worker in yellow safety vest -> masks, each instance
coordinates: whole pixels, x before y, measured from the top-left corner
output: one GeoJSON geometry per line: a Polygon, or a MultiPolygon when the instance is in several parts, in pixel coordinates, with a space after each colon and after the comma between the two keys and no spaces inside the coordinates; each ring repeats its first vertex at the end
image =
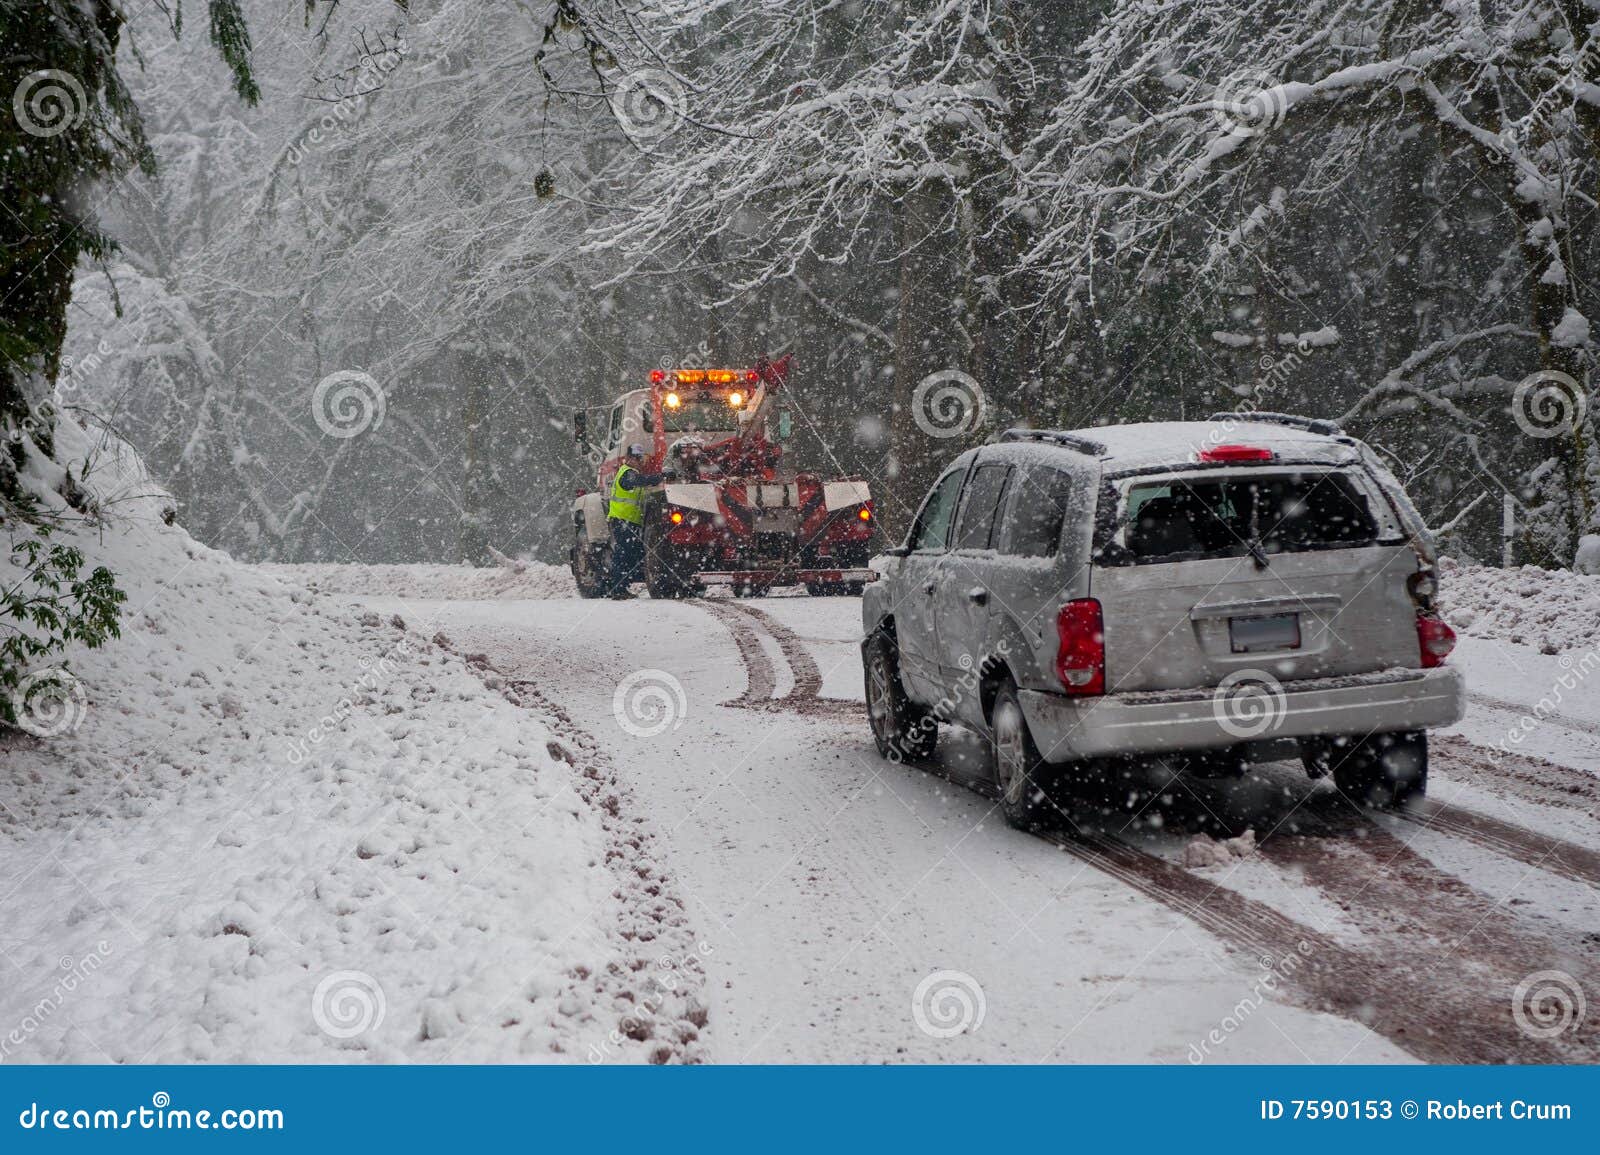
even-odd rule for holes
{"type": "Polygon", "coordinates": [[[631,444],[612,479],[607,514],[612,540],[611,562],[607,595],[619,599],[631,597],[628,587],[639,575],[643,560],[644,489],[661,483],[661,475],[645,473],[642,468],[645,450],[641,444],[631,444]]]}

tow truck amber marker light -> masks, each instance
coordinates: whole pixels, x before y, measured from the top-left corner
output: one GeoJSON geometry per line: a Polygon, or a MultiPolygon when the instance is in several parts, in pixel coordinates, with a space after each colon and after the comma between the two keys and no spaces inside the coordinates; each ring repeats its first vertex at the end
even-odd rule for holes
{"type": "Polygon", "coordinates": [[[870,521],[872,518],[872,514],[870,510],[866,508],[862,508],[858,513],[859,519],[863,521],[870,521]]]}
{"type": "Polygon", "coordinates": [[[676,510],[672,510],[669,516],[671,521],[675,525],[682,524],[684,517],[683,512],[676,510]]]}
{"type": "Polygon", "coordinates": [[[1262,447],[1234,444],[1224,444],[1200,450],[1197,456],[1200,462],[1225,462],[1270,461],[1274,459],[1273,451],[1262,447]]]}

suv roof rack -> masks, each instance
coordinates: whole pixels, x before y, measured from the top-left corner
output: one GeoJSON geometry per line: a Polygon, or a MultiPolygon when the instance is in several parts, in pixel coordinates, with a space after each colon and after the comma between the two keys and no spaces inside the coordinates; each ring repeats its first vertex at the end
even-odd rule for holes
{"type": "Polygon", "coordinates": [[[1002,433],[1000,440],[1004,442],[1035,442],[1052,444],[1084,454],[1098,457],[1106,454],[1108,448],[1101,443],[1079,435],[1063,431],[1043,429],[1011,428],[1002,433]]]}
{"type": "Polygon", "coordinates": [[[1325,436],[1339,436],[1344,432],[1339,424],[1335,421],[1274,412],[1261,411],[1244,414],[1233,411],[1212,414],[1207,420],[1214,422],[1231,421],[1260,422],[1282,425],[1325,436]]]}

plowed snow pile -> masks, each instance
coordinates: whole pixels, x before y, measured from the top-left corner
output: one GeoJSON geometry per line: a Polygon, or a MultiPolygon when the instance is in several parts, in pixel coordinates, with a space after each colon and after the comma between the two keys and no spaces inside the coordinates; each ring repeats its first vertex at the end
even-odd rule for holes
{"type": "Polygon", "coordinates": [[[259,568],[321,593],[363,596],[388,596],[427,600],[504,600],[576,597],[576,589],[569,569],[536,562],[515,561],[503,566],[478,568],[461,565],[414,564],[370,566],[314,563],[290,565],[264,565],[259,568]]]}
{"type": "Polygon", "coordinates": [[[1442,602],[1446,616],[1454,627],[1467,635],[1531,646],[1548,655],[1591,648],[1600,643],[1600,577],[1586,576],[1567,571],[1551,571],[1528,566],[1508,570],[1463,564],[1447,558],[1441,562],[1442,602]]]}
{"type": "MultiPolygon", "coordinates": [[[[121,640],[68,658],[87,695],[75,727],[53,736],[0,732],[0,1062],[383,1061],[662,1061],[661,1033],[618,1034],[620,999],[642,998],[636,951],[618,937],[620,906],[603,816],[579,794],[577,769],[540,719],[492,692],[465,665],[402,622],[324,601],[197,543],[182,529],[163,525],[153,488],[125,450],[89,473],[88,484],[111,512],[105,523],[61,536],[113,570],[127,595],[121,640]]],[[[63,421],[58,459],[79,461],[92,449],[84,431],[63,421]]],[[[61,482],[48,463],[26,479],[43,496],[61,482]]]]}

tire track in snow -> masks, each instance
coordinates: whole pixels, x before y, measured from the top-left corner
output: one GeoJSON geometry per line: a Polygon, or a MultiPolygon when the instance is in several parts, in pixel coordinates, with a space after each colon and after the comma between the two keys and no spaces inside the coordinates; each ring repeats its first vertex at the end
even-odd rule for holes
{"type": "MultiPolygon", "coordinates": [[[[1380,949],[1367,952],[1372,964],[1409,976],[1409,983],[1428,987],[1429,996],[1451,1006],[1460,1023],[1445,1039],[1465,1043],[1459,1032],[1465,1028],[1480,1042],[1493,1039],[1496,1049],[1475,1048],[1484,1061],[1600,1062],[1600,1014],[1593,1014],[1571,1034],[1544,1041],[1530,1039],[1519,1030],[1511,1013],[1516,985],[1532,973],[1555,968],[1570,972],[1584,990],[1600,990],[1600,943],[1560,942],[1514,913],[1514,908],[1477,890],[1461,878],[1441,870],[1394,835],[1374,826],[1353,838],[1286,837],[1262,842],[1261,854],[1276,865],[1301,872],[1305,880],[1333,899],[1380,949]]],[[[1391,998],[1394,989],[1385,985],[1374,997],[1391,998]]]]}
{"type": "MultiPolygon", "coordinates": [[[[1425,938],[1406,938],[1398,949],[1386,941],[1379,949],[1355,949],[1214,881],[1104,835],[1071,836],[1046,832],[1039,836],[1215,935],[1230,947],[1260,961],[1282,989],[1307,1007],[1358,1021],[1420,1059],[1432,1062],[1483,1063],[1596,1061],[1600,1056],[1594,1016],[1577,1033],[1542,1042],[1519,1031],[1512,1014],[1513,988],[1526,974],[1550,967],[1550,954],[1533,941],[1514,952],[1518,964],[1531,963],[1526,970],[1496,974],[1503,981],[1484,985],[1481,960],[1431,949],[1425,938]]],[[[1345,847],[1342,840],[1293,838],[1274,841],[1345,847]]],[[[1586,970],[1584,988],[1593,989],[1600,978],[1586,970]]],[[[1512,945],[1509,936],[1493,935],[1497,949],[1512,945]]],[[[1414,892],[1402,900],[1415,904],[1414,892]]]]}
{"type": "Polygon", "coordinates": [[[709,599],[692,599],[687,603],[704,610],[723,624],[729,631],[746,674],[747,686],[740,696],[727,704],[759,709],[769,709],[775,701],[776,672],[756,632],[745,618],[725,605],[709,599]]]}
{"type": "MultiPolygon", "coordinates": [[[[1547,724],[1576,733],[1582,733],[1600,737],[1600,724],[1560,713],[1549,712],[1538,718],[1541,724],[1547,724]]],[[[1516,717],[1535,717],[1532,706],[1522,705],[1479,692],[1468,692],[1469,701],[1494,710],[1511,714],[1516,717]]]]}
{"type": "Polygon", "coordinates": [[[758,608],[741,601],[714,601],[710,599],[696,599],[690,603],[709,612],[729,629],[746,670],[747,688],[745,694],[731,704],[766,710],[785,710],[803,714],[864,717],[864,708],[860,703],[820,698],[822,680],[820,668],[798,634],[789,627],[758,608]],[[775,697],[776,677],[773,665],[752,623],[757,623],[773,639],[791,672],[791,687],[782,697],[775,697]]]}
{"type": "Polygon", "coordinates": [[[1600,888],[1600,853],[1556,837],[1543,834],[1482,814],[1445,803],[1424,799],[1412,810],[1394,812],[1394,816],[1438,832],[1450,835],[1526,864],[1592,887],[1600,888]]]}
{"type": "Polygon", "coordinates": [[[1537,757],[1516,753],[1506,753],[1477,745],[1455,735],[1430,735],[1430,751],[1439,770],[1447,776],[1499,793],[1508,791],[1527,801],[1541,805],[1581,811],[1600,818],[1600,777],[1537,757]]]}

